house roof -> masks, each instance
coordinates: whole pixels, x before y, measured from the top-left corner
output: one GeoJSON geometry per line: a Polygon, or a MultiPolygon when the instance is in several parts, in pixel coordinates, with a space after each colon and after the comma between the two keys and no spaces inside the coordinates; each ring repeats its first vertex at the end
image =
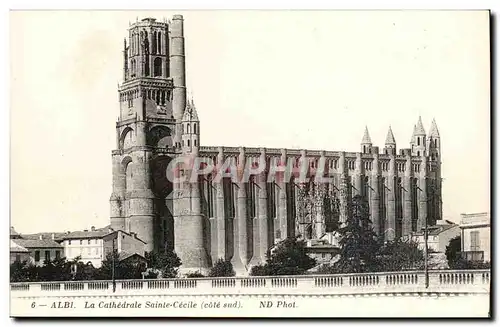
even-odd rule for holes
{"type": "Polygon", "coordinates": [[[10,229],[10,236],[19,236],[20,234],[16,232],[13,226],[11,226],[10,229]]]}
{"type": "Polygon", "coordinates": [[[52,240],[52,236],[54,236],[54,241],[62,241],[62,236],[66,234],[65,233],[57,232],[40,232],[42,233],[26,234],[20,234],[20,236],[24,239],[40,239],[41,236],[42,238],[43,239],[52,240]]]}
{"type": "Polygon", "coordinates": [[[136,236],[138,235],[133,236],[132,234],[125,232],[122,230],[118,230],[110,232],[103,236],[104,239],[105,237],[105,241],[108,241],[108,239],[112,239],[114,237],[110,237],[113,235],[117,235],[119,231],[120,232],[128,236],[136,239],[145,244],[147,243],[141,239],[136,236]]]}
{"type": "Polygon", "coordinates": [[[14,239],[13,242],[18,245],[27,249],[32,248],[62,248],[62,246],[58,243],[51,239],[42,239],[44,240],[36,239],[14,239]]]}
{"type": "Polygon", "coordinates": [[[23,253],[30,252],[30,251],[22,246],[21,246],[17,244],[12,240],[10,240],[10,252],[21,253],[23,253]]]}
{"type": "Polygon", "coordinates": [[[121,261],[125,260],[126,259],[130,258],[134,256],[138,256],[143,259],[145,259],[144,256],[141,255],[137,253],[130,253],[125,251],[121,251],[118,255],[118,260],[121,261]]]}
{"type": "Polygon", "coordinates": [[[77,231],[64,234],[62,237],[63,240],[76,239],[82,239],[97,238],[101,238],[106,235],[110,233],[109,230],[96,230],[92,231],[77,231]]]}

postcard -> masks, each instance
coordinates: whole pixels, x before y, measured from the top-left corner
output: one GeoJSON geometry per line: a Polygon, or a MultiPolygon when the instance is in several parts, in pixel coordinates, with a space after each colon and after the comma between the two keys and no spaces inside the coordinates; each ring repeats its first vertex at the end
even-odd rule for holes
{"type": "Polygon", "coordinates": [[[490,317],[491,249],[490,212],[490,11],[158,11],[10,11],[11,130],[10,315],[16,317],[490,317]]]}

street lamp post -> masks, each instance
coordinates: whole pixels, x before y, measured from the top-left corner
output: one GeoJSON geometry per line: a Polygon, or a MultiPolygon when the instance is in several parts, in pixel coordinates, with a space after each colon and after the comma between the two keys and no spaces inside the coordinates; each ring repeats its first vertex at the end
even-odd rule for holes
{"type": "MultiPolygon", "coordinates": [[[[428,252],[429,254],[428,247],[428,211],[426,217],[425,215],[424,224],[424,268],[425,284],[425,288],[429,288],[429,279],[428,258],[428,252]]],[[[428,208],[429,201],[429,197],[427,197],[426,202],[428,208]]],[[[420,187],[416,186],[418,190],[423,191],[420,187]]]]}
{"type": "Polygon", "coordinates": [[[116,290],[116,286],[115,273],[115,240],[113,237],[112,242],[112,278],[113,294],[116,290]]]}
{"type": "Polygon", "coordinates": [[[428,220],[426,215],[425,224],[424,235],[425,249],[424,262],[425,282],[425,288],[428,288],[429,286],[429,278],[428,259],[428,220]]]}

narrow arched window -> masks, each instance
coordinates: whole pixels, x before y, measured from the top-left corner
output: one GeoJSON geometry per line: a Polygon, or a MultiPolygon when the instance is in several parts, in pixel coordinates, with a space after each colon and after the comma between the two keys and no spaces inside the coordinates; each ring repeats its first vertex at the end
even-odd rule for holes
{"type": "Polygon", "coordinates": [[[197,140],[192,141],[194,142],[194,146],[197,146],[197,140]]]}
{"type": "Polygon", "coordinates": [[[434,142],[435,147],[437,147],[437,139],[435,139],[434,142]]]}
{"type": "Polygon", "coordinates": [[[417,151],[417,155],[419,158],[420,154],[420,151],[417,151]]]}
{"type": "Polygon", "coordinates": [[[131,77],[135,77],[136,75],[136,63],[135,59],[132,59],[131,62],[131,77]]]}
{"type": "Polygon", "coordinates": [[[187,134],[190,134],[190,125],[188,122],[187,127],[187,134]]]}
{"type": "Polygon", "coordinates": [[[188,146],[192,145],[190,144],[190,140],[187,140],[187,146],[188,146]]]}
{"type": "Polygon", "coordinates": [[[197,134],[197,125],[195,122],[193,125],[193,133],[196,134],[197,134]]]}
{"type": "Polygon", "coordinates": [[[136,33],[135,36],[135,55],[138,55],[139,53],[139,34],[136,33]]]}
{"type": "Polygon", "coordinates": [[[161,54],[162,53],[161,46],[162,33],[160,32],[158,32],[157,39],[157,46],[158,54],[161,54]]]}
{"type": "Polygon", "coordinates": [[[420,146],[420,137],[417,137],[417,145],[420,146]]]}
{"type": "Polygon", "coordinates": [[[162,74],[162,59],[158,57],[154,59],[154,76],[161,76],[162,74]]]}
{"type": "Polygon", "coordinates": [[[152,38],[152,54],[156,54],[157,46],[157,35],[156,30],[154,33],[153,31],[152,38]]]}

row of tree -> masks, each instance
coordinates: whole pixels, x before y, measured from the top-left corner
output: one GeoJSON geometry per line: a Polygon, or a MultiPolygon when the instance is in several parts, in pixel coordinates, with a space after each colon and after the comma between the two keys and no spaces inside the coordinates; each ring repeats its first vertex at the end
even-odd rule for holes
{"type": "MultiPolygon", "coordinates": [[[[369,216],[369,209],[365,200],[359,196],[355,196],[348,210],[347,221],[337,230],[340,248],[339,258],[336,262],[318,267],[316,273],[354,273],[388,271],[421,270],[424,266],[424,253],[415,242],[398,240],[391,242],[386,242],[374,233],[369,216]]],[[[25,262],[14,262],[11,266],[11,282],[29,281],[98,280],[109,280],[113,276],[118,279],[161,278],[174,278],[178,276],[178,269],[182,263],[179,258],[171,249],[160,252],[150,252],[145,255],[146,263],[119,261],[117,253],[109,254],[98,269],[82,262],[77,258],[69,262],[64,258],[46,262],[44,266],[35,266],[25,262]]],[[[312,268],[317,267],[317,261],[308,255],[304,241],[297,238],[287,238],[276,245],[268,251],[266,262],[251,268],[250,275],[257,276],[292,275],[306,274],[312,268]]],[[[473,262],[463,260],[459,255],[460,249],[460,238],[454,238],[446,250],[449,267],[453,269],[466,269],[489,268],[489,263],[473,262]]],[[[219,259],[209,271],[208,277],[228,277],[236,275],[230,261],[219,259]]],[[[186,277],[206,277],[200,273],[191,273],[186,277]]]]}
{"type": "MultiPolygon", "coordinates": [[[[355,196],[350,207],[346,222],[337,231],[339,238],[340,251],[338,260],[332,264],[323,265],[318,269],[318,273],[353,273],[383,271],[396,271],[416,269],[421,269],[424,264],[424,258],[423,251],[418,248],[418,244],[408,241],[383,242],[373,231],[369,217],[369,209],[367,204],[361,196],[355,196]]],[[[304,241],[296,239],[286,239],[269,252],[266,263],[252,268],[250,275],[290,275],[305,274],[309,270],[317,265],[316,261],[307,254],[304,241]]]]}
{"type": "MultiPolygon", "coordinates": [[[[118,253],[108,254],[100,267],[96,268],[90,263],[86,264],[81,261],[79,256],[71,261],[64,258],[60,258],[44,262],[44,266],[36,266],[27,261],[22,262],[16,261],[10,265],[10,282],[23,282],[86,280],[110,280],[114,277],[116,279],[168,278],[174,278],[178,277],[178,269],[181,264],[181,259],[172,251],[167,250],[159,252],[149,252],[145,254],[146,262],[132,262],[124,260],[120,261],[118,253]]],[[[220,259],[214,265],[209,272],[209,277],[227,277],[236,275],[230,262],[220,259]]],[[[204,277],[197,273],[186,276],[189,277],[204,277]]]]}

